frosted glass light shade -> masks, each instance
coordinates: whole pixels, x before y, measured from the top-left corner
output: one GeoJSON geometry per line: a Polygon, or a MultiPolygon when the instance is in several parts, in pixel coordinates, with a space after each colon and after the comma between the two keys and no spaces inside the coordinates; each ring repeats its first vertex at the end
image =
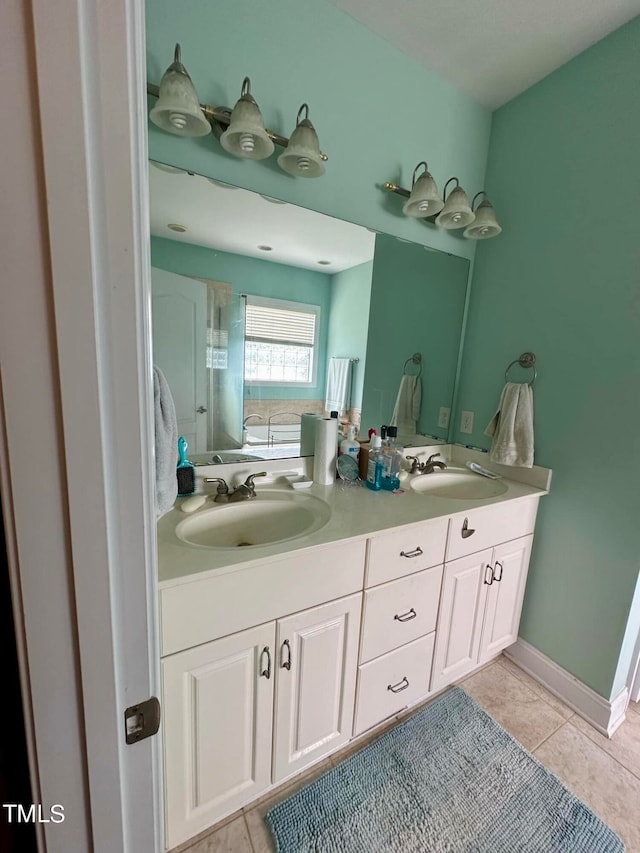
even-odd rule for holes
{"type": "Polygon", "coordinates": [[[220,137],[220,143],[224,149],[235,156],[246,159],[259,160],[269,157],[274,152],[274,144],[266,132],[261,112],[250,91],[250,78],[245,78],[242,88],[242,93],[231,114],[230,123],[228,127],[220,137]]]}
{"type": "Polygon", "coordinates": [[[296,127],[290,138],[286,149],[278,158],[278,164],[284,171],[296,177],[314,178],[323,175],[325,171],[320,149],[318,137],[314,127],[308,117],[308,106],[304,103],[299,110],[296,127]],[[306,117],[301,120],[300,116],[306,109],[306,117]]]}
{"type": "Polygon", "coordinates": [[[410,197],[403,206],[403,213],[407,216],[421,218],[435,215],[442,210],[444,203],[439,196],[436,184],[431,174],[426,170],[413,184],[410,197]]]}
{"type": "Polygon", "coordinates": [[[486,239],[497,236],[503,231],[497,220],[493,207],[487,199],[484,199],[475,212],[475,220],[464,230],[464,237],[472,239],[486,239]]]}
{"type": "Polygon", "coordinates": [[[184,137],[196,137],[203,136],[211,132],[211,127],[202,112],[196,90],[190,77],[180,60],[180,45],[176,44],[174,61],[164,74],[159,87],[159,98],[150,113],[150,120],[162,130],[184,137]]]}
{"type": "Polygon", "coordinates": [[[467,226],[474,222],[475,216],[466,193],[461,187],[457,186],[453,190],[447,197],[444,203],[444,207],[436,219],[436,224],[441,227],[447,229],[453,229],[462,228],[467,226]]]}

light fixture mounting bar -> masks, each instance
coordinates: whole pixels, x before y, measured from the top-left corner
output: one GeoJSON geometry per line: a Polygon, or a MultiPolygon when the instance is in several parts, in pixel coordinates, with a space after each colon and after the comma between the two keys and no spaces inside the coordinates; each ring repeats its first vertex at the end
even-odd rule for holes
{"type": "MultiPolygon", "coordinates": [[[[385,182],[383,186],[388,191],[399,195],[405,198],[409,198],[411,195],[410,191],[392,182],[385,182]]],[[[432,215],[434,216],[422,217],[424,221],[434,224],[436,220],[437,214],[432,215]]]]}
{"type": "MultiPolygon", "coordinates": [[[[200,108],[212,127],[214,133],[218,138],[225,129],[230,125],[231,109],[227,107],[216,107],[200,104],[200,108]]],[[[267,128],[265,128],[267,134],[272,141],[279,146],[286,149],[289,143],[289,139],[274,132],[267,128]]],[[[159,86],[151,83],[147,83],[147,94],[155,98],[159,98],[159,86]]],[[[328,161],[328,155],[321,152],[320,156],[323,161],[328,161]]]]}

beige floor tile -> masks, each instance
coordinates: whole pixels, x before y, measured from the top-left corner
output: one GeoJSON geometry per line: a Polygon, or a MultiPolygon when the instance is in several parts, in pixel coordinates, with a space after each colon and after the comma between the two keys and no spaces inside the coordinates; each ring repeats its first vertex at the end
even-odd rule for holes
{"type": "Polygon", "coordinates": [[[244,815],[239,816],[186,849],[185,853],[254,853],[244,815]]]}
{"type": "Polygon", "coordinates": [[[331,760],[327,758],[316,765],[306,773],[261,800],[245,809],[245,816],[253,848],[254,853],[270,853],[275,850],[270,833],[264,822],[264,817],[269,810],[278,803],[292,795],[303,786],[311,782],[332,768],[331,760]]]}
{"type": "Polygon", "coordinates": [[[471,676],[461,683],[461,687],[467,692],[498,722],[518,740],[527,749],[532,751],[565,722],[563,717],[521,681],[499,664],[495,663],[485,669],[471,676]]]}
{"type": "Polygon", "coordinates": [[[571,721],[574,726],[599,746],[615,758],[626,768],[640,778],[640,715],[632,710],[627,712],[625,720],[610,739],[602,735],[588,723],[577,715],[571,721]]]}
{"type": "Polygon", "coordinates": [[[541,684],[505,656],[501,656],[497,662],[515,676],[531,689],[537,695],[544,700],[558,713],[566,720],[573,716],[573,710],[566,705],[549,691],[541,684]]]}
{"type": "Polygon", "coordinates": [[[191,853],[192,848],[199,842],[209,837],[208,836],[217,831],[242,815],[242,809],[238,809],[218,822],[213,826],[194,836],[185,842],[171,849],[168,853],[191,853]]]}
{"type": "Polygon", "coordinates": [[[640,781],[623,767],[613,758],[575,727],[572,722],[567,722],[534,752],[536,757],[561,780],[622,838],[626,845],[627,853],[640,853],[640,822],[638,818],[640,802],[640,781]]]}

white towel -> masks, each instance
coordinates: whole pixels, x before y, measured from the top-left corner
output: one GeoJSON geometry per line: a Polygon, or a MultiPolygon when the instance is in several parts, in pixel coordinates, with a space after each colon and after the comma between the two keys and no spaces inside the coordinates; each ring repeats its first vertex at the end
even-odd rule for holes
{"type": "Polygon", "coordinates": [[[531,468],[534,462],[533,397],[533,391],[530,385],[525,383],[507,383],[502,392],[497,411],[485,429],[485,435],[494,436],[489,458],[500,464],[519,467],[531,468]]]}
{"type": "Polygon", "coordinates": [[[154,385],[155,454],[156,480],[156,515],[161,516],[171,509],[177,497],[177,482],[176,469],[178,461],[178,431],[175,407],[169,386],[159,367],[153,368],[154,385]]]}
{"type": "Polygon", "coordinates": [[[339,415],[343,415],[350,404],[351,380],[351,358],[339,358],[331,357],[329,362],[326,386],[326,396],[325,407],[326,411],[338,410],[339,415]]]}
{"type": "Polygon", "coordinates": [[[390,425],[398,427],[398,433],[415,435],[417,430],[417,422],[420,416],[421,402],[421,384],[419,376],[406,374],[402,376],[390,425]]]}

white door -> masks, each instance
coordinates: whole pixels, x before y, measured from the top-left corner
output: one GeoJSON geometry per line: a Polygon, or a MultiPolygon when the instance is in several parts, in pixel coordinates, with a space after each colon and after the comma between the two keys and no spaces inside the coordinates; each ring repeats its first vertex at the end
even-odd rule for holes
{"type": "Polygon", "coordinates": [[[274,730],[273,781],[278,782],[348,741],[352,734],[359,630],[362,596],[357,594],[302,612],[277,622],[277,674],[274,730]]]}
{"type": "Polygon", "coordinates": [[[206,344],[207,286],[201,281],[156,268],[152,268],[152,302],[153,354],[154,362],[164,373],[172,393],[176,409],[179,433],[187,439],[190,453],[206,453],[207,423],[206,344]]]}
{"type": "Polygon", "coordinates": [[[446,563],[436,636],[431,691],[444,687],[461,677],[477,665],[486,597],[490,575],[489,567],[492,551],[489,549],[446,563]]]}
{"type": "Polygon", "coordinates": [[[494,549],[492,557],[493,578],[488,592],[479,662],[483,663],[495,656],[506,647],[514,643],[517,639],[533,536],[531,535],[498,546],[494,549]]]}
{"type": "Polygon", "coordinates": [[[166,846],[171,848],[201,831],[256,796],[270,784],[273,701],[275,623],[271,622],[185,651],[166,658],[162,661],[165,758],[166,824],[166,846]]]}

